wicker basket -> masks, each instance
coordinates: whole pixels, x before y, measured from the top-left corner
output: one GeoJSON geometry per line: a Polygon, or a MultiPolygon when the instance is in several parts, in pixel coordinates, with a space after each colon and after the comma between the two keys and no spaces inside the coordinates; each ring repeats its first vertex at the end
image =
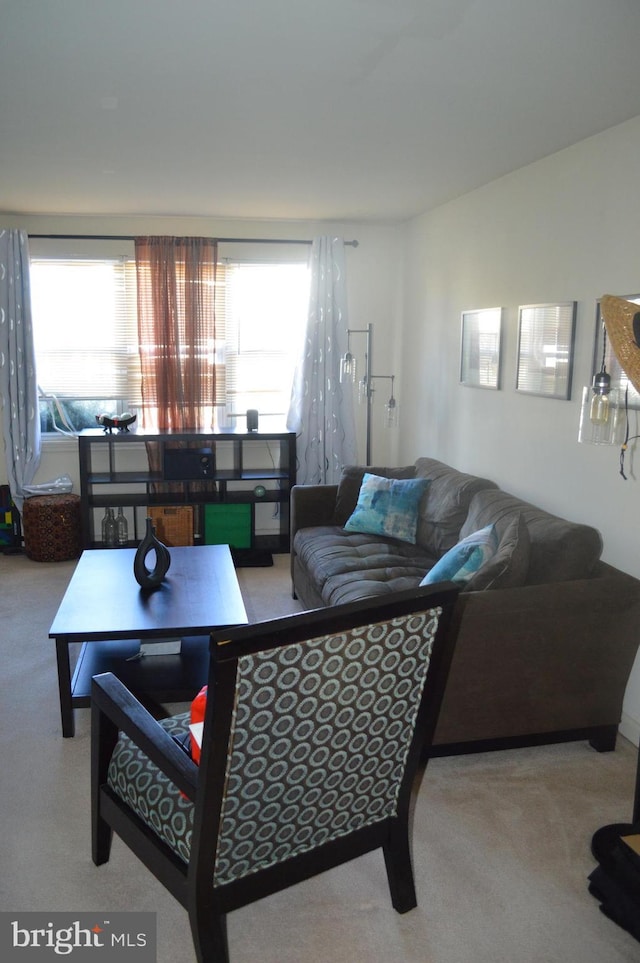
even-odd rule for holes
{"type": "Polygon", "coordinates": [[[193,506],[149,506],[146,513],[152,518],[157,537],[165,544],[170,547],[175,546],[190,546],[194,544],[193,535],[194,528],[193,523],[193,506]]]}

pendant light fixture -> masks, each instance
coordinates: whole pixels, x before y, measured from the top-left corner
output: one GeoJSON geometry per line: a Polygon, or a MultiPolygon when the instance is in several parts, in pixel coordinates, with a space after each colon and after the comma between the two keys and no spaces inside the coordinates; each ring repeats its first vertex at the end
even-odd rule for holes
{"type": "Polygon", "coordinates": [[[623,427],[623,413],[619,404],[618,390],[611,388],[611,378],[606,368],[607,333],[603,322],[603,348],[600,370],[594,374],[591,385],[583,387],[578,442],[599,445],[615,445],[620,444],[623,427]]]}

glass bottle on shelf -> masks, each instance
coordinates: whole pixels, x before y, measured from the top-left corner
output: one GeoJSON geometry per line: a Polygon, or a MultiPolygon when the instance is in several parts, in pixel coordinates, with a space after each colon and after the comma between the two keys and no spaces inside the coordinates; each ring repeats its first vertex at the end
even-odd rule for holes
{"type": "Polygon", "coordinates": [[[128,543],[128,523],[122,507],[118,507],[118,514],[116,520],[116,539],[118,546],[125,547],[128,543]]]}
{"type": "Polygon", "coordinates": [[[101,539],[103,546],[106,542],[106,533],[107,525],[109,514],[109,510],[105,508],[105,513],[101,521],[101,539]]]}
{"type": "Polygon", "coordinates": [[[117,534],[116,521],[113,509],[108,507],[104,528],[104,546],[107,548],[114,548],[117,544],[117,534]]]}

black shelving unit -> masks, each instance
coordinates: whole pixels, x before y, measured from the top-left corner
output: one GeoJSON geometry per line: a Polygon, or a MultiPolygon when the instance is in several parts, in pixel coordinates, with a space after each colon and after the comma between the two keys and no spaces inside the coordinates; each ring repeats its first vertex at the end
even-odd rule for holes
{"type": "Polygon", "coordinates": [[[251,551],[287,552],[289,548],[289,512],[290,492],[296,478],[296,437],[294,432],[272,431],[247,432],[237,431],[212,432],[189,430],[157,433],[137,432],[106,432],[101,429],[87,429],[78,435],[81,509],[84,548],[104,548],[96,519],[96,509],[134,508],[129,545],[135,545],[143,535],[143,526],[138,523],[136,509],[157,505],[192,505],[195,515],[196,543],[204,537],[203,515],[206,504],[250,506],[251,532],[251,551]],[[211,462],[206,474],[188,473],[194,477],[166,478],[163,469],[166,448],[211,449],[211,462]],[[255,535],[255,509],[258,504],[271,503],[278,518],[273,534],[255,535]],[[146,443],[153,443],[155,454],[153,470],[149,465],[146,443]],[[134,459],[137,467],[129,465],[134,459]]]}

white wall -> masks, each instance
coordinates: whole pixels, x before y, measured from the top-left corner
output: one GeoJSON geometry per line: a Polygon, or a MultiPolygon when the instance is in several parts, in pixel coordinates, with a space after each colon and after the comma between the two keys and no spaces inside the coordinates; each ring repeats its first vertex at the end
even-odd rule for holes
{"type": "MultiPolygon", "coordinates": [[[[403,365],[404,405],[399,456],[403,464],[422,454],[437,457],[463,470],[486,475],[511,492],[566,517],[595,525],[603,535],[605,560],[640,578],[639,532],[640,463],[633,475],[633,457],[627,457],[627,482],[618,473],[618,449],[577,444],[581,386],[591,382],[596,300],[605,293],[625,295],[640,293],[640,192],[638,188],[638,158],[640,154],[640,117],[490,184],[411,222],[407,235],[403,365]],[[522,395],[515,391],[518,305],[522,304],[577,300],[578,306],[572,399],[568,402],[522,395]],[[502,390],[496,392],[459,385],[460,317],[463,309],[504,306],[502,390]]],[[[637,659],[627,691],[622,731],[637,744],[640,731],[640,663],[637,659]]]]}

